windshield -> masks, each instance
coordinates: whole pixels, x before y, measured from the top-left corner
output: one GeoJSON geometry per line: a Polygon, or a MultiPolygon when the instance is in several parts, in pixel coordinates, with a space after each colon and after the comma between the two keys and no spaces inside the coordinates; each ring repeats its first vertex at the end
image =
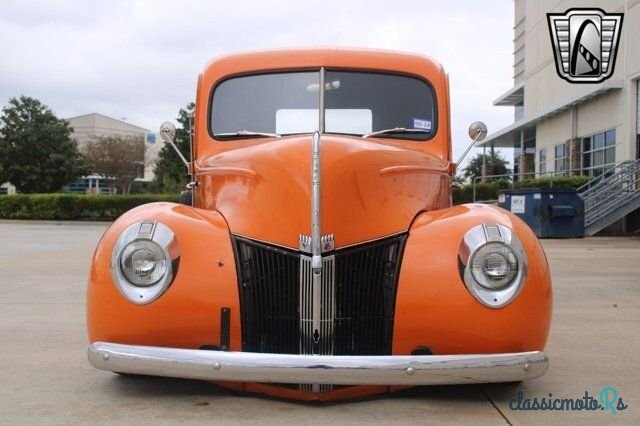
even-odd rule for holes
{"type": "MultiPolygon", "coordinates": [[[[421,79],[402,75],[366,72],[326,70],[325,75],[324,103],[325,107],[325,132],[358,135],[368,135],[377,131],[377,137],[427,140],[435,133],[435,102],[432,87],[421,79]]],[[[311,133],[318,130],[320,95],[320,71],[289,72],[253,75],[230,78],[217,85],[212,98],[211,115],[211,130],[217,138],[251,137],[311,133]]]]}

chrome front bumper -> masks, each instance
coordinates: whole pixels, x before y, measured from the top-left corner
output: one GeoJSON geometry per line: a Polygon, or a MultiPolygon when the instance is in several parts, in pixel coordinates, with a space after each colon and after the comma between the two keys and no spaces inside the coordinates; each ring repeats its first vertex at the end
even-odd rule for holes
{"type": "Polygon", "coordinates": [[[99,369],[124,373],[220,381],[275,383],[362,385],[430,385],[505,382],[518,381],[542,376],[548,368],[548,357],[540,351],[483,355],[379,356],[335,356],[293,355],[214,351],[128,345],[97,342],[90,345],[88,351],[89,363],[99,369]]]}

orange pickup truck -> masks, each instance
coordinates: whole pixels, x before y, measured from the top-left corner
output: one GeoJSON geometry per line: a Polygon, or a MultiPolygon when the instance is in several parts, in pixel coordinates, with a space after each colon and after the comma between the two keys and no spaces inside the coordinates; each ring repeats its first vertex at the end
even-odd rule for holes
{"type": "MultiPolygon", "coordinates": [[[[95,368],[122,373],[210,380],[229,388],[304,400],[330,400],[381,393],[418,385],[519,381],[542,376],[549,365],[544,349],[550,327],[552,304],[550,273],[542,247],[527,225],[509,212],[493,206],[476,204],[451,206],[451,186],[456,164],[452,158],[448,77],[441,65],[426,56],[373,50],[341,49],[295,49],[232,54],[211,61],[198,79],[190,159],[181,155],[191,179],[183,204],[151,203],[124,213],[106,232],[95,251],[88,286],[88,359],[95,368]]],[[[476,121],[468,131],[474,142],[486,136],[486,126],[476,121]]],[[[161,136],[172,145],[176,127],[167,122],[161,126],[161,136]]]]}

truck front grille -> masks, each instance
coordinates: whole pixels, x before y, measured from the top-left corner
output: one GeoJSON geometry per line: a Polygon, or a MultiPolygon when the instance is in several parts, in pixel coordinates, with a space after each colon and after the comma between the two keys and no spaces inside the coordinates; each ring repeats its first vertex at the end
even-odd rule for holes
{"type": "MultiPolygon", "coordinates": [[[[333,285],[323,285],[322,304],[322,338],[319,346],[322,353],[338,355],[383,355],[391,353],[395,299],[403,247],[406,239],[405,234],[339,250],[326,254],[325,268],[329,267],[335,278],[333,285]]],[[[243,351],[252,352],[293,354],[310,353],[308,324],[309,282],[307,275],[310,271],[308,255],[240,237],[233,237],[238,275],[240,301],[243,351]]]]}
{"type": "Polygon", "coordinates": [[[234,238],[234,245],[238,276],[240,302],[243,351],[252,352],[294,354],[298,353],[300,337],[298,304],[299,294],[299,253],[241,238],[234,238]]]}
{"type": "Polygon", "coordinates": [[[391,354],[391,350],[396,293],[401,257],[405,236],[383,240],[336,252],[336,315],[334,329],[334,355],[380,355],[391,354]]]}

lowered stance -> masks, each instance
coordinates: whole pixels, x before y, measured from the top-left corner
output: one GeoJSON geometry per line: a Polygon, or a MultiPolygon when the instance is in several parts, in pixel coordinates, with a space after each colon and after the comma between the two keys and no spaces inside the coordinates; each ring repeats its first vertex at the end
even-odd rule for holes
{"type": "MultiPolygon", "coordinates": [[[[181,204],[153,203],[136,208],[121,216],[106,232],[95,251],[88,286],[89,361],[96,368],[124,373],[211,380],[230,388],[306,400],[328,400],[367,395],[419,385],[518,381],[542,376],[549,365],[544,350],[551,321],[552,295],[549,269],[541,245],[525,223],[500,207],[472,204],[451,207],[451,186],[456,164],[452,159],[448,78],[441,65],[428,57],[401,53],[348,49],[299,49],[228,55],[210,62],[198,79],[190,159],[181,155],[191,179],[181,204]]],[[[486,126],[476,121],[468,131],[474,142],[486,136],[486,126]]],[[[176,127],[166,122],[161,128],[161,136],[172,145],[176,127]]]]}

